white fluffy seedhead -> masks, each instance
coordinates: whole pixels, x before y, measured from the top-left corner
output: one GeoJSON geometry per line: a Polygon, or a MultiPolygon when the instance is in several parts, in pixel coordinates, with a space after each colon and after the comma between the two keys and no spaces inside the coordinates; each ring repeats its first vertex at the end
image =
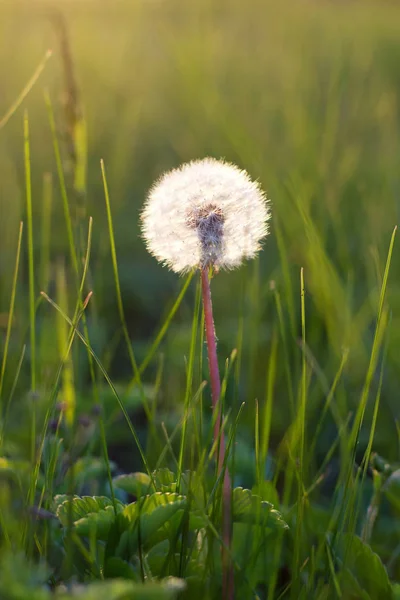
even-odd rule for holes
{"type": "Polygon", "coordinates": [[[262,239],[267,235],[270,216],[269,202],[257,182],[252,181],[247,173],[234,165],[211,158],[189,162],[163,175],[150,190],[141,215],[143,236],[149,252],[175,272],[182,273],[197,268],[205,268],[212,265],[217,268],[230,269],[237,267],[246,259],[254,257],[260,249],[262,239]]]}

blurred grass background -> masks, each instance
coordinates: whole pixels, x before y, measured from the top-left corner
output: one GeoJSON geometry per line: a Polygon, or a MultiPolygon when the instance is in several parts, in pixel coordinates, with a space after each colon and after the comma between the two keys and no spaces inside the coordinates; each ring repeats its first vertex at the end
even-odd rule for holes
{"type": "MultiPolygon", "coordinates": [[[[36,295],[44,288],[53,295],[56,265],[69,263],[67,239],[43,89],[49,90],[61,139],[67,134],[62,103],[64,80],[59,38],[51,16],[60,12],[65,20],[88,137],[87,181],[80,218],[85,231],[89,214],[94,218],[90,286],[94,293],[89,314],[90,340],[116,381],[128,381],[132,375],[118,315],[99,159],[105,160],[112,206],[123,301],[133,346],[139,363],[184,282],[160,267],[146,252],[139,234],[138,215],[148,188],[163,171],[191,159],[209,155],[235,162],[261,181],[273,203],[272,230],[260,259],[233,273],[222,273],[212,281],[221,364],[241,339],[237,375],[238,387],[227,395],[229,403],[247,402],[244,413],[251,440],[255,398],[264,404],[268,363],[276,340],[276,373],[273,390],[272,444],[277,446],[294,416],[300,377],[300,267],[304,267],[306,290],[307,357],[311,366],[306,419],[312,432],[344,353],[350,353],[334,399],[338,418],[344,421],[358,404],[370,356],[382,276],[391,234],[398,221],[400,196],[400,5],[387,2],[288,2],[225,0],[98,2],[35,2],[0,5],[0,117],[8,110],[49,47],[54,53],[23,105],[29,112],[31,143],[36,295]],[[49,259],[43,245],[43,217],[50,214],[45,202],[50,185],[53,193],[49,259]]],[[[23,156],[23,109],[19,109],[0,131],[0,309],[6,323],[20,220],[25,220],[25,182],[23,156]]],[[[392,312],[380,411],[374,448],[391,460],[398,460],[398,432],[400,368],[400,261],[395,247],[387,296],[392,312]]],[[[185,384],[184,357],[189,351],[194,292],[192,285],[162,345],[164,365],[160,400],[166,414],[181,413],[185,384]]],[[[38,389],[50,390],[60,357],[54,326],[55,316],[47,305],[38,308],[38,389]]],[[[28,341],[27,254],[25,241],[6,383],[8,391],[14,379],[23,343],[28,341]]],[[[74,382],[80,395],[91,394],[85,352],[80,353],[74,382]]],[[[322,458],[336,436],[336,426],[327,423],[316,447],[322,458]]],[[[29,347],[17,387],[16,412],[29,383],[29,347]]],[[[144,376],[145,384],[155,381],[156,360],[144,376]]],[[[76,292],[71,285],[71,313],[76,292]]],[[[372,395],[376,394],[378,381],[373,382],[372,395]]]]}

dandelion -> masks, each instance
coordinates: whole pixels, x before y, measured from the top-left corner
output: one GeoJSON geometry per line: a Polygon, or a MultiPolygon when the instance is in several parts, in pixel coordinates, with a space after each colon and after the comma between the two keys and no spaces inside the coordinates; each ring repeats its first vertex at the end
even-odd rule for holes
{"type": "Polygon", "coordinates": [[[212,266],[218,269],[232,269],[239,266],[243,261],[254,257],[261,248],[261,242],[268,232],[268,223],[270,216],[269,205],[265,195],[257,182],[252,181],[246,172],[231,164],[209,158],[188,163],[163,175],[151,188],[142,215],[142,230],[149,252],[156,258],[177,273],[184,273],[196,268],[202,269],[212,266]]]}
{"type": "MultiPolygon", "coordinates": [[[[239,266],[243,261],[254,257],[261,248],[261,243],[267,234],[270,215],[269,203],[259,184],[251,180],[248,174],[234,165],[210,158],[189,162],[163,175],[151,188],[141,216],[142,222],[142,233],[149,251],[155,258],[177,273],[181,273],[200,268],[206,339],[208,354],[213,412],[215,417],[214,440],[218,449],[217,465],[218,475],[223,470],[225,457],[225,440],[221,430],[222,417],[220,403],[221,388],[209,277],[211,270],[232,269],[239,266]]],[[[223,538],[225,547],[230,548],[231,532],[231,479],[226,468],[223,481],[223,538]]],[[[226,551],[222,548],[223,578],[223,598],[233,598],[233,569],[226,551]]]]}

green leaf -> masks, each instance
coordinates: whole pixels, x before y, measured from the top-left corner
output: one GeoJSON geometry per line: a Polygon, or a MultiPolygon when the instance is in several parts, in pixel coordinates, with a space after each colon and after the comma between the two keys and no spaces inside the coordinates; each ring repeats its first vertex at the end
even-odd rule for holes
{"type": "Polygon", "coordinates": [[[325,537],[327,531],[329,531],[331,518],[331,513],[328,507],[313,503],[307,503],[304,509],[304,513],[303,518],[305,527],[312,535],[325,537]]]}
{"type": "MultiPolygon", "coordinates": [[[[166,559],[170,551],[170,545],[168,540],[163,540],[152,547],[149,551],[146,557],[146,560],[150,568],[151,572],[155,577],[159,576],[165,568],[166,559]]],[[[179,563],[179,557],[178,559],[178,565],[179,563]]]]}
{"type": "MultiPolygon", "coordinates": [[[[73,523],[87,516],[92,513],[97,513],[111,507],[113,510],[113,504],[111,499],[103,496],[82,496],[84,497],[75,496],[71,499],[66,495],[59,495],[54,498],[54,502],[56,514],[64,527],[68,526],[71,518],[73,523]]],[[[124,506],[120,501],[116,500],[117,512],[120,512],[124,506]]]]}
{"type": "MultiPolygon", "coordinates": [[[[351,600],[355,599],[360,600],[373,600],[366,590],[364,590],[356,578],[349,569],[344,569],[337,575],[337,581],[342,594],[342,598],[351,600]]],[[[331,589],[332,595],[331,597],[336,597],[337,594],[333,595],[334,590],[333,585],[331,589]]]]}
{"type": "Polygon", "coordinates": [[[79,535],[88,536],[94,533],[97,539],[106,541],[111,527],[115,520],[115,514],[113,506],[108,506],[106,509],[90,513],[87,516],[74,522],[74,526],[75,530],[79,535]]]}
{"type": "Polygon", "coordinates": [[[387,480],[384,485],[382,489],[386,496],[389,501],[396,510],[400,511],[400,469],[393,472],[387,480]]]}
{"type": "Polygon", "coordinates": [[[106,559],[104,567],[104,577],[108,579],[114,579],[120,577],[124,579],[133,580],[139,580],[139,572],[136,572],[133,565],[122,559],[117,557],[112,557],[107,559],[106,559]]]}
{"type": "MultiPolygon", "coordinates": [[[[241,593],[237,596],[245,598],[251,597],[249,586],[254,588],[261,584],[266,584],[271,578],[276,568],[276,558],[271,550],[274,546],[269,542],[271,533],[270,529],[247,523],[237,522],[233,524],[232,535],[232,544],[231,549],[235,564],[239,565],[245,574],[245,578],[241,583],[241,593]]],[[[214,545],[217,553],[215,562],[222,568],[220,562],[220,552],[217,545],[214,545]]]]}
{"type": "Polygon", "coordinates": [[[266,481],[261,481],[259,485],[254,486],[252,489],[252,494],[260,496],[261,500],[269,502],[274,506],[279,506],[279,498],[278,493],[272,481],[264,480],[266,481]]]}
{"type": "Polygon", "coordinates": [[[343,579],[346,568],[356,580],[361,589],[372,599],[379,598],[379,600],[392,600],[392,594],[391,585],[385,568],[381,560],[377,554],[373,552],[370,546],[363,542],[358,536],[349,534],[344,534],[339,542],[337,550],[337,557],[340,561],[345,563],[341,576],[343,579]]]}
{"type": "Polygon", "coordinates": [[[181,579],[171,578],[155,584],[155,582],[144,584],[137,583],[120,579],[115,579],[111,581],[94,582],[87,585],[75,585],[72,591],[72,596],[68,593],[62,593],[56,595],[57,600],[68,600],[72,598],[79,600],[127,600],[131,598],[137,600],[172,600],[177,597],[178,593],[183,590],[185,586],[181,579]]]}
{"type": "MultiPolygon", "coordinates": [[[[106,476],[107,472],[107,468],[103,459],[88,456],[79,458],[74,464],[73,471],[76,486],[80,486],[89,481],[87,480],[100,479],[106,476]]],[[[113,469],[114,465],[110,462],[110,468],[113,469]]]]}
{"type": "Polygon", "coordinates": [[[154,471],[153,475],[157,490],[163,492],[176,492],[176,482],[177,478],[175,474],[167,468],[162,468],[154,471]]]}
{"type": "MultiPolygon", "coordinates": [[[[140,501],[132,503],[126,507],[120,514],[118,518],[118,522],[122,529],[130,528],[122,534],[120,542],[117,548],[117,556],[125,556],[127,552],[129,556],[137,551],[139,543],[146,547],[150,547],[155,542],[152,538],[161,527],[167,527],[168,523],[178,510],[185,508],[187,501],[185,497],[177,494],[157,492],[140,501]]],[[[167,528],[166,537],[169,530],[167,528]]]]}
{"type": "MultiPolygon", "coordinates": [[[[179,493],[195,501],[196,507],[205,507],[206,502],[204,486],[204,479],[201,477],[194,471],[188,470],[182,473],[180,483],[179,493]]],[[[153,472],[153,476],[157,491],[174,493],[177,492],[177,478],[175,474],[167,468],[163,468],[153,472]]]]}
{"type": "Polygon", "coordinates": [[[193,506],[204,509],[206,505],[206,492],[204,488],[204,478],[199,476],[195,471],[186,471],[182,473],[181,482],[180,493],[186,496],[193,502],[193,506]]]}
{"type": "MultiPolygon", "coordinates": [[[[66,495],[57,496],[54,500],[57,516],[64,527],[68,527],[70,521],[74,526],[75,530],[79,535],[88,536],[94,533],[97,539],[103,540],[107,540],[110,528],[115,521],[115,512],[113,503],[108,497],[82,497],[74,496],[71,501],[66,495]]],[[[121,502],[116,501],[116,505],[117,513],[123,510],[124,506],[121,502]]]]}
{"type": "MultiPolygon", "coordinates": [[[[152,547],[146,556],[146,562],[150,568],[152,574],[156,577],[160,576],[171,565],[179,565],[182,560],[182,556],[178,547],[176,552],[170,555],[170,545],[168,540],[164,540],[152,547]]],[[[206,567],[205,562],[206,555],[204,553],[200,556],[196,547],[191,550],[191,557],[188,561],[185,556],[184,565],[184,571],[181,576],[185,578],[186,584],[189,577],[196,578],[198,588],[202,579],[204,582],[204,575],[206,567]]]]}
{"type": "Polygon", "coordinates": [[[113,486],[135,496],[140,497],[147,494],[151,491],[151,478],[145,473],[138,472],[136,473],[132,473],[119,476],[113,479],[113,486]]]}
{"type": "Polygon", "coordinates": [[[259,496],[253,495],[250,490],[239,487],[233,490],[233,497],[232,510],[233,522],[254,524],[273,529],[287,529],[288,525],[283,519],[281,514],[268,502],[262,500],[259,496]]]}
{"type": "MultiPolygon", "coordinates": [[[[165,540],[175,540],[182,526],[184,517],[184,509],[180,508],[168,520],[168,522],[162,527],[158,528],[156,532],[149,536],[143,544],[148,548],[152,547],[156,544],[165,540]]],[[[185,525],[184,525],[186,533],[195,531],[206,528],[208,524],[207,519],[198,511],[190,511],[188,521],[185,521],[185,525]]]]}

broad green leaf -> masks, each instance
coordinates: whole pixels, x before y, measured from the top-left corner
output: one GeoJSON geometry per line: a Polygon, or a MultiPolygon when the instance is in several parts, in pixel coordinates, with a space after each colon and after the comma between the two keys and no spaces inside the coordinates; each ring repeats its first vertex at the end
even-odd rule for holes
{"type": "Polygon", "coordinates": [[[168,525],[168,521],[173,517],[178,510],[183,509],[186,505],[186,498],[177,494],[157,492],[140,501],[131,504],[125,507],[118,517],[118,521],[122,529],[129,527],[128,531],[124,531],[117,549],[117,555],[120,556],[130,555],[136,552],[139,543],[146,547],[151,546],[152,542],[151,537],[162,527],[168,525]]]}
{"type": "MultiPolygon", "coordinates": [[[[113,511],[114,507],[111,499],[103,496],[94,497],[88,496],[79,497],[75,496],[71,499],[66,495],[62,495],[54,497],[54,501],[57,516],[60,520],[63,526],[68,526],[70,520],[74,523],[84,518],[93,513],[98,513],[105,510],[110,507],[113,511]]],[[[124,506],[120,501],[116,500],[117,512],[120,512],[124,506]]]]}
{"type": "MultiPolygon", "coordinates": [[[[76,486],[81,485],[89,480],[96,478],[101,478],[107,474],[107,468],[104,459],[88,456],[79,458],[74,464],[73,471],[76,486]]],[[[114,468],[113,463],[110,463],[110,469],[114,468]]]]}
{"type": "Polygon", "coordinates": [[[331,517],[331,513],[328,507],[320,505],[316,503],[307,503],[304,509],[304,513],[303,518],[306,529],[313,535],[324,536],[329,529],[331,517]]]}
{"type": "MultiPolygon", "coordinates": [[[[150,568],[152,575],[156,577],[160,575],[165,567],[165,563],[170,551],[170,544],[168,540],[163,540],[156,544],[151,548],[146,556],[146,560],[150,568]]],[[[179,565],[179,558],[177,563],[179,565]]]]}
{"type": "Polygon", "coordinates": [[[133,473],[121,475],[113,479],[113,484],[115,487],[135,496],[140,497],[147,494],[151,491],[151,478],[146,473],[136,472],[138,473],[133,473]]]}
{"type": "Polygon", "coordinates": [[[169,579],[158,583],[152,583],[142,584],[121,579],[117,579],[99,582],[95,582],[88,585],[79,584],[74,586],[71,594],[67,593],[56,594],[57,600],[68,600],[73,598],[79,600],[126,600],[130,599],[139,600],[172,600],[177,597],[178,593],[184,589],[185,585],[182,580],[174,578],[169,579]]]}
{"type": "MultiPolygon", "coordinates": [[[[204,480],[194,471],[186,470],[181,476],[179,493],[189,498],[193,498],[197,507],[204,507],[206,503],[204,485],[204,480]]],[[[153,472],[153,476],[157,491],[174,493],[177,492],[177,478],[175,474],[167,468],[163,468],[153,472]]]]}
{"type": "Polygon", "coordinates": [[[170,508],[174,507],[176,509],[183,507],[186,503],[186,498],[183,496],[176,493],[169,493],[157,492],[147,496],[141,500],[125,506],[121,514],[121,519],[124,518],[133,523],[140,515],[143,518],[145,516],[151,515],[161,508],[170,508]]]}
{"type": "Polygon", "coordinates": [[[153,475],[157,490],[161,492],[176,492],[176,484],[177,478],[175,474],[167,468],[162,468],[154,471],[153,475]]]}
{"type": "MultiPolygon", "coordinates": [[[[354,600],[352,599],[363,600],[374,600],[362,587],[355,577],[349,569],[343,569],[337,576],[338,585],[339,585],[343,599],[354,600]]],[[[333,595],[334,591],[333,586],[331,590],[332,592],[332,598],[337,597],[337,594],[333,595]]]]}
{"type": "Polygon", "coordinates": [[[382,489],[389,501],[396,510],[400,511],[400,468],[392,473],[385,483],[382,489]]]}
{"type": "MultiPolygon", "coordinates": [[[[182,527],[184,516],[184,509],[180,508],[168,519],[168,521],[164,526],[159,528],[153,533],[149,535],[145,542],[145,547],[152,547],[162,541],[168,539],[172,540],[175,539],[182,527]]],[[[190,511],[189,515],[189,519],[184,526],[187,533],[203,529],[206,527],[208,523],[206,518],[198,511],[190,511]]]]}
{"type": "MultiPolygon", "coordinates": [[[[146,473],[136,472],[137,473],[126,474],[115,477],[113,481],[115,487],[123,490],[138,497],[148,494],[153,491],[151,478],[146,473]]],[[[177,490],[176,475],[166,467],[153,472],[152,476],[156,491],[175,493],[177,490]]],[[[181,493],[186,495],[189,489],[192,491],[200,487],[200,481],[195,472],[188,471],[182,474],[181,483],[181,493]]]]}
{"type": "MultiPolygon", "coordinates": [[[[172,564],[177,566],[181,563],[182,557],[178,547],[177,551],[172,555],[170,555],[170,545],[168,540],[164,540],[151,548],[146,556],[146,561],[154,577],[158,577],[165,571],[166,563],[172,564]]],[[[204,578],[205,568],[205,561],[200,559],[195,547],[191,555],[191,559],[183,561],[184,567],[182,575],[185,579],[185,583],[189,577],[197,577],[198,583],[204,578]]],[[[207,557],[204,553],[204,559],[207,557]]]]}
{"type": "Polygon", "coordinates": [[[104,577],[107,579],[114,579],[120,577],[124,579],[133,580],[139,580],[140,577],[139,568],[136,572],[133,565],[122,559],[114,556],[106,559],[104,566],[104,577]]]}
{"type": "MultiPolygon", "coordinates": [[[[344,534],[338,544],[337,555],[341,562],[345,561],[344,566],[344,570],[348,570],[357,581],[360,587],[371,599],[388,600],[392,600],[392,594],[391,585],[385,568],[381,560],[377,554],[373,552],[370,546],[363,542],[358,536],[349,534],[344,534]]],[[[341,577],[344,577],[343,571],[341,577]]]]}
{"type": "Polygon", "coordinates": [[[115,520],[114,506],[109,506],[102,510],[90,513],[86,516],[74,522],[74,530],[80,535],[87,536],[95,534],[96,539],[102,540],[106,541],[111,527],[115,520]]]}
{"type": "Polygon", "coordinates": [[[252,494],[250,490],[239,487],[233,490],[233,497],[232,510],[233,522],[247,523],[275,529],[285,529],[289,527],[283,519],[281,514],[268,502],[264,501],[258,496],[252,494]]]}
{"type": "Polygon", "coordinates": [[[186,496],[193,501],[193,508],[205,508],[206,504],[206,492],[204,488],[204,478],[200,477],[195,471],[186,471],[182,474],[181,481],[180,493],[186,496]]]}
{"type": "Polygon", "coordinates": [[[270,502],[274,506],[279,506],[279,498],[278,493],[272,481],[265,480],[260,483],[252,488],[252,493],[260,497],[264,501],[270,502]]]}
{"type": "MultiPolygon", "coordinates": [[[[237,565],[241,572],[245,573],[245,577],[238,578],[236,591],[238,598],[250,598],[254,596],[250,591],[260,585],[265,586],[271,579],[276,569],[276,557],[273,550],[274,546],[271,530],[267,527],[263,527],[249,523],[237,522],[233,524],[231,550],[235,565],[237,565]]],[[[213,557],[215,567],[220,574],[222,572],[220,544],[213,544],[213,557]]]]}

